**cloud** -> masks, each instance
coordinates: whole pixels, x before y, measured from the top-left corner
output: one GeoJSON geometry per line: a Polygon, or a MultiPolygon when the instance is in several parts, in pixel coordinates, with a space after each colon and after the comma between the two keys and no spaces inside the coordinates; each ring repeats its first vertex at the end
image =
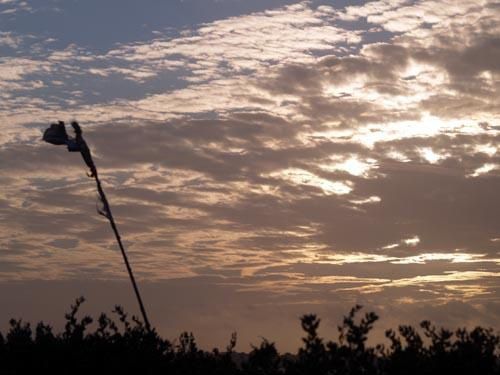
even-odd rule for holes
{"type": "MultiPolygon", "coordinates": [[[[441,4],[432,1],[376,2],[340,10],[307,2],[206,23],[172,36],[155,34],[155,39],[115,45],[98,52],[74,43],[57,49],[43,37],[36,55],[23,52],[0,58],[1,117],[0,154],[2,191],[0,195],[0,246],[2,253],[0,280],[67,280],[71,284],[84,277],[99,280],[123,280],[121,261],[106,221],[96,213],[95,188],[78,156],[40,142],[42,129],[53,120],[78,118],[94,155],[138,278],[169,288],[180,287],[193,293],[193,285],[204,283],[214,289],[206,298],[229,293],[250,303],[249,309],[227,305],[235,315],[277,311],[281,303],[297,315],[313,308],[340,313],[349,303],[364,302],[391,314],[406,314],[413,320],[425,305],[431,315],[440,319],[455,307],[477,313],[477,322],[496,322],[498,252],[499,192],[498,55],[498,16],[493,2],[441,4]]],[[[216,306],[204,301],[206,313],[214,313],[216,306]]],[[[4,44],[17,43],[7,31],[4,44]]]]}
{"type": "Polygon", "coordinates": [[[27,1],[17,0],[1,0],[0,3],[0,15],[10,15],[15,14],[22,11],[31,12],[33,11],[33,8],[29,5],[27,1]]]}
{"type": "Polygon", "coordinates": [[[18,36],[11,32],[8,32],[0,31],[0,46],[7,46],[11,48],[15,48],[19,47],[22,41],[22,37],[18,36]]]}
{"type": "Polygon", "coordinates": [[[361,41],[359,32],[346,30],[329,24],[328,15],[319,10],[315,11],[304,2],[278,9],[225,19],[202,25],[194,32],[186,31],[184,36],[173,39],[157,39],[151,43],[146,43],[121,47],[108,53],[111,56],[145,64],[153,64],[161,68],[170,66],[180,68],[178,61],[182,61],[184,66],[190,70],[189,81],[198,82],[224,77],[230,74],[248,74],[278,64],[283,65],[290,62],[305,61],[312,61],[311,53],[321,51],[332,51],[341,43],[356,44],[361,41]],[[306,33],[301,31],[307,29],[306,33]]]}

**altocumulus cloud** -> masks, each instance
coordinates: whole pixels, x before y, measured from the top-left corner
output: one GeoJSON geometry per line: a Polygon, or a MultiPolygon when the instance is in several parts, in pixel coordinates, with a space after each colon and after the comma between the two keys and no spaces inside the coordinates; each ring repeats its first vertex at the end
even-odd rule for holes
{"type": "MultiPolygon", "coordinates": [[[[113,45],[104,51],[77,44],[54,48],[54,36],[39,37],[2,29],[0,46],[10,52],[0,59],[1,112],[0,161],[2,167],[0,201],[0,277],[13,294],[12,280],[28,285],[37,280],[51,280],[52,285],[80,285],[81,280],[100,280],[111,290],[124,278],[109,230],[95,213],[93,185],[85,179],[79,159],[39,143],[40,129],[53,119],[79,118],[91,143],[134,264],[150,298],[173,300],[174,307],[162,302],[152,305],[161,329],[172,330],[176,322],[161,323],[162,312],[203,333],[219,328],[226,333],[244,326],[243,337],[255,341],[256,319],[269,326],[285,310],[285,322],[274,326],[277,342],[290,338],[289,328],[298,314],[311,310],[337,317],[347,303],[363,302],[390,316],[407,316],[408,322],[428,316],[444,323],[498,325],[499,202],[499,134],[500,16],[498,2],[377,1],[338,9],[312,1],[235,16],[168,33],[155,32],[152,39],[113,45]],[[223,316],[233,323],[222,327],[213,316],[223,316]],[[198,322],[194,307],[207,319],[198,322]]],[[[2,7],[22,7],[6,14],[20,14],[29,6],[3,0],[2,7]]],[[[98,287],[90,282],[84,289],[95,294],[98,287]]],[[[71,294],[63,287],[58,295],[71,294]]]]}

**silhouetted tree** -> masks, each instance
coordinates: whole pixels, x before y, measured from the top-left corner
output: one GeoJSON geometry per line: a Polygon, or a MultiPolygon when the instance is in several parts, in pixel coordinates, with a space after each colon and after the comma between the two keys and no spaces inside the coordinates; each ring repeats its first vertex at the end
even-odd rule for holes
{"type": "Polygon", "coordinates": [[[243,367],[245,374],[252,375],[275,375],[282,374],[281,361],[279,354],[274,343],[270,342],[264,338],[258,347],[252,345],[252,351],[249,353],[248,360],[243,367]]]}

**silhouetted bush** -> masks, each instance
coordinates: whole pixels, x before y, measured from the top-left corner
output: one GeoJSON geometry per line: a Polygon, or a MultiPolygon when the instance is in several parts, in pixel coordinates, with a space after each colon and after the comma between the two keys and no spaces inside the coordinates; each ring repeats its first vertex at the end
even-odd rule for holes
{"type": "Polygon", "coordinates": [[[52,327],[42,322],[38,323],[33,331],[29,323],[12,319],[5,335],[0,332],[0,374],[36,374],[40,373],[61,374],[155,374],[280,375],[395,374],[500,374],[500,337],[492,329],[476,328],[472,330],[460,329],[453,331],[433,326],[428,320],[420,324],[421,332],[412,326],[402,325],[396,330],[385,331],[390,345],[367,346],[367,338],[379,316],[369,311],[360,319],[355,319],[362,306],[354,306],[338,328],[339,334],[338,341],[326,341],[318,335],[320,320],[315,314],[301,316],[301,324],[305,334],[303,345],[296,354],[280,355],[274,343],[265,339],[248,354],[234,353],[237,334],[233,334],[224,353],[216,349],[210,352],[198,349],[193,333],[185,332],[174,342],[162,339],[155,331],[149,332],[141,321],[134,316],[130,317],[117,305],[113,312],[117,316],[115,320],[104,314],[100,315],[94,326],[91,316],[78,317],[78,311],[84,299],[78,298],[67,314],[63,333],[54,334],[52,327]]]}

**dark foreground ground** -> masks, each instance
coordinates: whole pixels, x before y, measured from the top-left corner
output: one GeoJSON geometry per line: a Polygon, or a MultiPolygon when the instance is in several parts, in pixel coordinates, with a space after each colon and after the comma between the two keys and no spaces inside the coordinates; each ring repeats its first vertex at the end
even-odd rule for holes
{"type": "Polygon", "coordinates": [[[103,314],[99,317],[94,332],[88,329],[93,320],[90,316],[76,317],[83,298],[79,298],[66,315],[66,326],[62,333],[54,333],[51,327],[41,322],[32,328],[29,323],[11,320],[9,332],[0,334],[0,374],[193,374],[208,375],[242,374],[254,375],[277,374],[305,374],[309,375],[344,374],[500,374],[500,336],[494,330],[478,327],[472,330],[460,329],[453,331],[434,327],[429,321],[423,321],[418,329],[411,326],[400,326],[395,330],[387,330],[386,335],[390,341],[390,346],[366,347],[365,342],[371,329],[378,318],[374,313],[367,313],[360,317],[360,306],[354,307],[339,325],[339,338],[334,342],[318,337],[317,332],[320,321],[315,315],[304,315],[300,320],[304,331],[303,346],[294,354],[279,354],[274,344],[265,339],[248,354],[235,353],[236,333],[224,351],[214,350],[210,352],[199,350],[191,333],[182,333],[176,342],[165,341],[155,332],[148,332],[140,321],[134,317],[130,319],[118,305],[115,309],[115,320],[103,314]]]}

